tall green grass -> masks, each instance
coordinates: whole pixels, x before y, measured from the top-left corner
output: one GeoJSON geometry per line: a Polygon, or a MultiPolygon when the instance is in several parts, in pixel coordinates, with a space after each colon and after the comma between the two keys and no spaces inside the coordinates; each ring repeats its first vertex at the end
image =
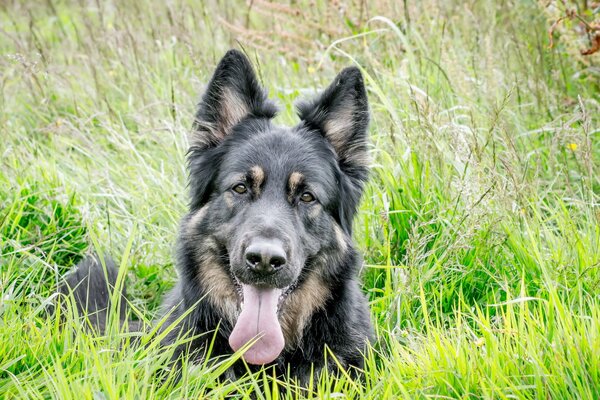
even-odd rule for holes
{"type": "Polygon", "coordinates": [[[52,0],[41,4],[4,3],[0,7],[0,396],[4,398],[222,398],[233,395],[242,398],[521,398],[525,399],[600,398],[600,279],[599,146],[600,97],[597,56],[583,60],[575,52],[573,43],[556,38],[554,48],[548,47],[549,8],[527,1],[290,2],[287,6],[263,1],[239,3],[173,1],[61,2],[52,0]],[[366,257],[362,273],[379,339],[367,356],[364,381],[321,373],[307,391],[259,372],[232,383],[215,379],[233,360],[199,364],[184,361],[181,381],[163,368],[173,349],[159,349],[149,334],[140,339],[149,346],[131,346],[132,337],[113,323],[108,336],[93,335],[70,311],[60,319],[48,315],[46,306],[57,300],[54,289],[61,276],[89,250],[109,253],[120,262],[136,318],[151,320],[164,292],[174,283],[173,249],[178,220],[187,207],[185,153],[195,103],[218,58],[232,45],[247,50],[271,94],[283,106],[278,123],[295,123],[293,100],[323,88],[342,67],[355,63],[365,74],[372,110],[371,138],[374,166],[355,226],[355,239],[366,257]]]}

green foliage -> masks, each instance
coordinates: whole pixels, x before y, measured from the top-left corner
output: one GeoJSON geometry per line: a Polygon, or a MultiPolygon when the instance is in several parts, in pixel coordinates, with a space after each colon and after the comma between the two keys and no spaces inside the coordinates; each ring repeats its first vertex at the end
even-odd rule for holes
{"type": "Polygon", "coordinates": [[[74,194],[70,195],[65,204],[56,199],[56,193],[40,193],[34,187],[24,187],[16,191],[14,199],[6,199],[3,203],[2,212],[0,216],[2,223],[0,233],[3,239],[2,253],[6,256],[16,253],[25,247],[29,247],[39,257],[43,257],[56,264],[68,267],[77,262],[87,247],[87,242],[85,236],[86,230],[82,223],[80,214],[76,207],[74,194]],[[16,248],[11,244],[18,243],[16,248]]]}
{"type": "Polygon", "coordinates": [[[423,1],[323,2],[228,4],[148,0],[84,3],[8,4],[0,7],[0,67],[0,398],[275,398],[600,398],[600,303],[599,125],[600,107],[595,60],[573,56],[577,46],[549,45],[547,31],[553,17],[549,9],[528,1],[423,1]],[[47,315],[46,307],[58,298],[52,293],[58,280],[92,246],[120,261],[136,319],[151,321],[162,296],[175,280],[173,253],[178,221],[187,208],[185,154],[194,105],[219,56],[239,41],[257,65],[260,76],[282,108],[277,122],[295,124],[293,100],[325,86],[341,68],[354,63],[364,71],[371,105],[372,174],[354,228],[355,239],[365,256],[363,276],[379,338],[367,358],[364,381],[321,373],[308,391],[297,389],[291,380],[275,381],[268,370],[231,383],[215,379],[233,360],[199,363],[184,360],[181,381],[163,368],[173,349],[161,349],[151,334],[140,337],[143,347],[131,345],[133,338],[113,322],[106,337],[92,334],[69,307],[60,318],[47,315]]]}
{"type": "Polygon", "coordinates": [[[13,286],[18,286],[21,291],[26,293],[41,288],[48,290],[55,284],[57,277],[66,272],[70,267],[81,259],[88,246],[85,227],[76,203],[76,196],[72,194],[62,201],[63,194],[58,193],[59,188],[40,191],[35,184],[18,187],[13,187],[2,193],[2,200],[0,210],[0,247],[3,281],[8,282],[13,286]],[[46,266],[55,264],[56,268],[40,267],[33,260],[42,260],[46,266]]]}

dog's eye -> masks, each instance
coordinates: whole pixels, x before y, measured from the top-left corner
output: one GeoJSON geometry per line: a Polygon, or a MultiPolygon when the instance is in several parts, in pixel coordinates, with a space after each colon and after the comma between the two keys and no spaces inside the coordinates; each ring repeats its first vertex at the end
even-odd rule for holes
{"type": "Polygon", "coordinates": [[[313,202],[315,199],[315,198],[312,193],[308,192],[304,192],[300,197],[300,199],[302,202],[309,203],[313,202]]]}
{"type": "Polygon", "coordinates": [[[246,185],[240,183],[233,187],[233,191],[234,191],[239,194],[243,194],[247,192],[247,188],[246,185]]]}

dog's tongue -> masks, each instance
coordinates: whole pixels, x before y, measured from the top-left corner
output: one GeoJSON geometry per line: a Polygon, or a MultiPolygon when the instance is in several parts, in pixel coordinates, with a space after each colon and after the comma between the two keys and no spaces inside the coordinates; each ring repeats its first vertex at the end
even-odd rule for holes
{"type": "Polygon", "coordinates": [[[229,338],[229,344],[234,351],[240,350],[245,344],[257,338],[256,342],[244,353],[243,357],[248,363],[259,365],[270,363],[276,359],[285,346],[283,334],[277,316],[277,306],[281,290],[271,288],[263,289],[248,285],[242,285],[244,299],[241,313],[229,338]]]}

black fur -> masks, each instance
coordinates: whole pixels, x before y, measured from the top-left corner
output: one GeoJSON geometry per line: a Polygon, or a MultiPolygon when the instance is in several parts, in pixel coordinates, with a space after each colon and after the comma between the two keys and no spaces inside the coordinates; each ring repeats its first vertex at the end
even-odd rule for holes
{"type": "MultiPolygon", "coordinates": [[[[97,254],[86,258],[78,264],[76,270],[69,274],[65,280],[65,284],[60,285],[59,292],[64,295],[72,294],[75,301],[76,308],[79,315],[85,315],[90,321],[93,327],[104,333],[106,328],[108,315],[111,305],[111,295],[115,289],[118,273],[117,268],[113,260],[109,258],[101,259],[97,254]]],[[[118,306],[119,319],[123,320],[127,315],[127,308],[126,291],[124,286],[121,291],[121,297],[118,306]]],[[[139,327],[138,321],[130,321],[128,327],[133,330],[137,330],[139,327]]]]}
{"type": "MultiPolygon", "coordinates": [[[[300,123],[292,128],[274,126],[271,121],[277,111],[257,80],[250,63],[242,53],[231,49],[221,60],[198,107],[188,157],[191,199],[189,212],[182,220],[178,242],[177,264],[180,279],[166,299],[163,307],[170,323],[188,310],[193,309],[178,327],[164,340],[168,345],[182,332],[197,334],[217,331],[212,356],[232,354],[229,339],[240,313],[241,287],[277,288],[282,294],[277,313],[286,346],[271,364],[284,376],[287,372],[305,382],[313,368],[317,371],[325,366],[325,348],[329,347],[343,367],[361,367],[364,348],[373,336],[366,300],[357,281],[361,257],[354,248],[351,237],[351,224],[368,174],[367,129],[369,116],[367,97],[361,74],[357,68],[346,68],[317,99],[299,104],[300,123]],[[259,271],[248,256],[251,247],[268,248],[265,268],[270,268],[268,275],[259,271]],[[277,264],[270,251],[281,255],[277,264]]],[[[75,288],[75,299],[82,304],[96,301],[94,309],[83,307],[82,311],[102,311],[108,307],[106,284],[78,285],[82,281],[104,281],[105,275],[97,262],[85,261],[79,271],[67,278],[68,287],[75,288]]],[[[188,347],[202,357],[205,340],[213,340],[213,334],[199,337],[188,347]]],[[[230,377],[239,377],[248,368],[240,361],[228,372],[230,377]]],[[[92,322],[103,327],[105,316],[92,322]]],[[[108,278],[111,283],[114,273],[109,271],[108,278]]]]}

